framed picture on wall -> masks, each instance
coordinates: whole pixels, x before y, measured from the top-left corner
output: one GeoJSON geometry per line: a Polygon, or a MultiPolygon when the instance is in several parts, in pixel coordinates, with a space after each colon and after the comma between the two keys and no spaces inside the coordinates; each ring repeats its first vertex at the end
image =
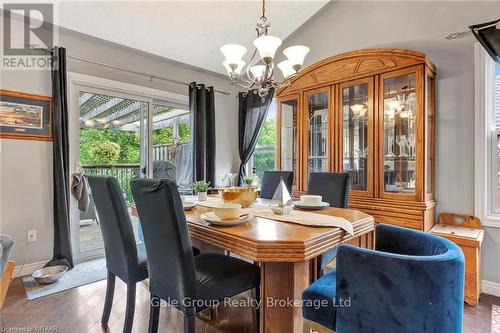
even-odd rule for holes
{"type": "Polygon", "coordinates": [[[53,139],[52,134],[52,98],[50,97],[23,93],[5,90],[0,90],[0,138],[39,140],[51,141],[53,139]]]}

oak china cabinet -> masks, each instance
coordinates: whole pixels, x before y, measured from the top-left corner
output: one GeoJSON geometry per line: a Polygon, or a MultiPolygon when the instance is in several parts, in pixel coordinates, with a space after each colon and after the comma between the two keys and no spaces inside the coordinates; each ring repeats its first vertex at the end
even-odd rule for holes
{"type": "Polygon", "coordinates": [[[283,170],[293,170],[295,174],[294,194],[299,194],[306,191],[309,172],[334,171],[348,171],[351,176],[350,207],[361,210],[374,216],[376,221],[427,231],[434,225],[436,203],[434,196],[434,89],[435,67],[423,53],[399,49],[364,49],[334,56],[303,69],[289,87],[283,88],[277,92],[278,113],[278,150],[277,168],[283,170]]]}

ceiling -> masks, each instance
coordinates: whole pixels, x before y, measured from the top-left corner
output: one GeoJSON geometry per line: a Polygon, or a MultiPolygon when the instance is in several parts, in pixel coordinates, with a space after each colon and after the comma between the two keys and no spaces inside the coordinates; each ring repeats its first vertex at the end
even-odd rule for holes
{"type": "MultiPolygon", "coordinates": [[[[222,65],[223,57],[219,50],[220,46],[230,43],[242,44],[250,50],[255,34],[255,23],[261,15],[261,1],[89,1],[58,2],[58,22],[59,26],[160,56],[215,72],[226,74],[222,65]]],[[[325,5],[329,1],[272,1],[266,4],[266,15],[271,21],[271,34],[284,40],[325,5]]]]}

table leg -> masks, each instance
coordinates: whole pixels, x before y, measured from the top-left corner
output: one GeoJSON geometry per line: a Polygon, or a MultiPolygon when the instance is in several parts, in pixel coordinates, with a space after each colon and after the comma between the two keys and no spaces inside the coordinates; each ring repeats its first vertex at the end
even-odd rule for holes
{"type": "Polygon", "coordinates": [[[296,333],[301,333],[303,328],[302,317],[302,311],[300,302],[302,291],[311,283],[313,276],[314,268],[311,261],[303,262],[265,262],[261,264],[261,316],[260,333],[267,333],[285,332],[296,333]]]}

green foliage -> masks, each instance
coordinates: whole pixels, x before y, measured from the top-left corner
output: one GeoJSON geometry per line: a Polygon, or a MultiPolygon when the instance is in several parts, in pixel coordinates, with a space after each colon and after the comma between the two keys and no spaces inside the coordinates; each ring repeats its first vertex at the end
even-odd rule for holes
{"type": "Polygon", "coordinates": [[[254,182],[256,178],[255,176],[251,175],[247,176],[244,176],[243,179],[244,183],[249,186],[251,186],[254,182]]]}
{"type": "Polygon", "coordinates": [[[119,131],[108,129],[82,128],[80,131],[80,162],[83,164],[117,163],[130,164],[135,164],[140,163],[140,141],[138,132],[119,131]],[[102,141],[108,141],[116,144],[120,147],[118,159],[104,162],[91,153],[92,148],[96,143],[102,141]]]}
{"type": "Polygon", "coordinates": [[[275,150],[274,152],[276,141],[276,122],[274,118],[269,118],[265,120],[265,121],[262,129],[258,139],[257,147],[266,147],[266,149],[255,149],[253,157],[253,167],[255,168],[255,172],[256,176],[262,179],[264,171],[275,170],[275,150]]]}
{"type": "Polygon", "coordinates": [[[161,129],[153,130],[153,145],[168,144],[172,144],[173,142],[173,128],[171,127],[167,127],[161,129]]]}
{"type": "MultiPolygon", "coordinates": [[[[118,163],[121,164],[136,164],[140,163],[140,136],[139,132],[133,132],[107,129],[85,128],[80,128],[80,163],[85,164],[118,163]],[[106,141],[114,143],[120,147],[119,156],[116,160],[108,161],[104,161],[100,158],[96,158],[91,152],[92,148],[97,142],[106,141]]],[[[173,144],[173,127],[158,129],[153,131],[153,145],[166,144],[173,144]]],[[[190,123],[179,124],[179,143],[188,143],[190,140],[190,123]]]]}
{"type": "Polygon", "coordinates": [[[180,124],[178,128],[179,143],[189,143],[190,141],[190,132],[191,130],[189,122],[184,124],[180,124]]]}
{"type": "Polygon", "coordinates": [[[264,172],[265,171],[274,170],[275,168],[275,152],[273,151],[260,151],[256,150],[254,153],[253,158],[253,165],[255,169],[255,174],[260,178],[258,179],[262,179],[264,172]]]}
{"type": "Polygon", "coordinates": [[[274,146],[276,142],[276,122],[274,118],[269,118],[264,121],[263,127],[259,136],[257,144],[259,146],[267,146],[271,145],[274,146]]]}
{"type": "Polygon", "coordinates": [[[210,182],[202,181],[196,181],[198,182],[194,182],[192,185],[193,190],[197,193],[203,192],[207,192],[209,188],[210,182]]]}
{"type": "Polygon", "coordinates": [[[113,142],[109,141],[101,140],[103,141],[98,141],[93,144],[90,148],[89,153],[92,158],[98,163],[103,164],[114,163],[119,159],[121,149],[119,145],[113,142]]]}

